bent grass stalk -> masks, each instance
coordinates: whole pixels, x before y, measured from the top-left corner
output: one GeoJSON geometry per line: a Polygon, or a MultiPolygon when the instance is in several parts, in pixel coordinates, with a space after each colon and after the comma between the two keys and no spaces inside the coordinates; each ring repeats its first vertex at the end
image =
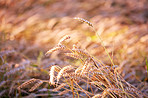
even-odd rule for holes
{"type": "Polygon", "coordinates": [[[102,45],[105,50],[105,51],[107,54],[112,64],[113,67],[114,65],[113,60],[112,60],[110,55],[109,54],[108,50],[107,50],[101,37],[100,36],[92,26],[94,32],[96,33],[100,40],[102,45]]]}
{"type": "Polygon", "coordinates": [[[75,17],[74,19],[81,21],[82,23],[86,23],[87,24],[91,27],[94,32],[95,34],[96,32],[96,34],[99,38],[103,47],[105,50],[105,51],[107,54],[112,64],[113,65],[114,65],[113,60],[112,60],[110,55],[109,54],[108,50],[106,48],[102,39],[98,33],[96,31],[92,24],[92,23],[87,20],[83,19],[84,18],[75,17]]]}

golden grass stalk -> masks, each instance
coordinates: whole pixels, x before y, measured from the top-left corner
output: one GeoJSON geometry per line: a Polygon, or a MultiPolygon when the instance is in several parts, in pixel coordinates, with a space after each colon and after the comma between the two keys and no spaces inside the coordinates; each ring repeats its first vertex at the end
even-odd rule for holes
{"type": "Polygon", "coordinates": [[[88,54],[88,53],[81,49],[76,49],[72,50],[79,54],[89,57],[91,56],[88,54]]]}
{"type": "Polygon", "coordinates": [[[54,74],[56,70],[58,73],[61,68],[58,66],[52,66],[50,72],[50,81],[51,85],[55,85],[55,84],[54,80],[55,76],[54,74]]]}
{"type": "Polygon", "coordinates": [[[57,76],[57,83],[58,83],[63,74],[67,71],[72,69],[74,68],[70,65],[68,66],[66,66],[61,69],[57,76]]]}
{"type": "Polygon", "coordinates": [[[71,38],[70,37],[69,35],[66,35],[62,38],[61,38],[58,44],[58,46],[61,46],[63,42],[71,38]]]}
{"type": "Polygon", "coordinates": [[[100,34],[99,36],[98,34],[92,24],[92,23],[89,22],[89,21],[82,18],[77,17],[79,18],[75,17],[74,19],[78,20],[89,25],[91,27],[92,27],[93,30],[99,38],[103,47],[109,58],[112,64],[113,65],[114,65],[113,60],[112,60],[110,55],[109,54],[108,50],[107,50],[101,37],[100,38],[100,34]]]}
{"type": "Polygon", "coordinates": [[[64,50],[65,48],[66,47],[62,45],[59,47],[60,46],[56,47],[55,47],[46,52],[45,56],[46,55],[47,55],[59,50],[64,50]]]}
{"type": "Polygon", "coordinates": [[[78,82],[82,80],[87,78],[85,74],[83,76],[81,73],[77,73],[73,72],[72,73],[68,73],[64,74],[63,75],[64,78],[68,80],[66,81],[71,81],[69,80],[73,81],[77,81],[78,82]]]}
{"type": "Polygon", "coordinates": [[[76,59],[84,59],[82,57],[76,54],[72,53],[65,53],[65,55],[76,59]]]}
{"type": "Polygon", "coordinates": [[[85,77],[85,75],[82,76],[81,73],[77,73],[74,72],[70,73],[63,74],[63,77],[67,77],[76,78],[81,77],[85,77]]]}
{"type": "Polygon", "coordinates": [[[86,59],[86,60],[83,67],[82,66],[81,74],[85,74],[83,73],[87,72],[87,70],[89,67],[90,58],[86,59]]]}

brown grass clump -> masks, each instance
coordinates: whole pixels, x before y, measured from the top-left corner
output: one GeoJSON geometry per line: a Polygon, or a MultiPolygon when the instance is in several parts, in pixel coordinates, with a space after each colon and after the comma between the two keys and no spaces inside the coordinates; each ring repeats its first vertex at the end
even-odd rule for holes
{"type": "MultiPolygon", "coordinates": [[[[86,94],[86,96],[95,98],[99,96],[108,97],[126,97],[141,97],[144,95],[141,95],[139,91],[137,91],[134,86],[126,82],[118,72],[114,66],[108,66],[104,64],[100,61],[95,60],[94,57],[93,57],[86,52],[81,49],[71,49],[66,46],[64,47],[66,47],[73,53],[65,53],[67,57],[68,56],[76,58],[81,61],[81,62],[80,66],[76,66],[68,65],[62,68],[56,65],[53,65],[50,70],[50,77],[49,84],[51,85],[55,85],[55,80],[57,80],[57,87],[52,91],[60,91],[60,89],[66,89],[58,94],[58,95],[62,95],[68,93],[68,92],[72,92],[74,97],[78,96],[77,97],[79,96],[78,90],[79,91],[86,94]],[[86,86],[88,87],[83,89],[80,85],[81,82],[84,82],[84,85],[88,85],[86,86]],[[99,93],[95,90],[100,89],[102,92],[102,94],[96,94],[99,93]],[[57,76],[55,76],[55,74],[57,71],[57,76]],[[67,87],[68,85],[70,88],[69,90],[67,87]],[[129,89],[126,88],[130,88],[133,87],[135,88],[129,89]],[[87,91],[87,89],[92,89],[89,91],[87,91]],[[62,82],[64,83],[59,83],[62,82]]],[[[36,79],[32,79],[24,83],[20,86],[18,88],[20,89],[25,87],[30,84],[34,82],[37,82],[34,86],[33,85],[29,91],[33,91],[40,86],[43,82],[44,81],[36,79]]],[[[64,39],[60,40],[60,47],[62,44],[63,40],[64,39]]],[[[70,37],[65,37],[64,40],[68,38],[70,37]]]]}

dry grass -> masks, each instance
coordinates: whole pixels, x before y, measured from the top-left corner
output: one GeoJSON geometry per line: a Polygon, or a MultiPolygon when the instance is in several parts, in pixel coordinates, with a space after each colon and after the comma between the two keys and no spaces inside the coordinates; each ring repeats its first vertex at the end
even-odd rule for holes
{"type": "Polygon", "coordinates": [[[107,1],[101,0],[66,0],[61,2],[60,0],[21,0],[2,0],[0,3],[0,77],[1,75],[0,84],[0,96],[5,97],[58,97],[67,97],[71,98],[73,97],[77,98],[86,97],[101,98],[105,97],[122,98],[147,98],[148,94],[148,56],[148,26],[147,8],[148,3],[147,0],[124,0],[111,0],[107,1]]]}
{"type": "MultiPolygon", "coordinates": [[[[123,78],[118,72],[118,67],[116,68],[111,68],[107,66],[98,60],[92,59],[93,57],[91,56],[86,52],[81,49],[71,49],[66,46],[63,44],[62,43],[65,39],[70,38],[67,34],[66,37],[62,38],[59,42],[58,45],[59,47],[59,45],[67,48],[67,50],[71,51],[73,53],[67,53],[70,54],[74,54],[72,55],[74,58],[74,55],[80,56],[84,56],[80,60],[77,56],[76,58],[81,61],[80,67],[79,67],[75,65],[71,66],[72,65],[68,65],[62,68],[61,68],[57,66],[52,66],[50,72],[50,79],[49,84],[54,85],[55,85],[55,80],[57,80],[57,88],[53,89],[53,91],[58,91],[65,86],[66,86],[66,83],[70,88],[71,89],[65,88],[66,90],[63,91],[58,94],[58,95],[62,95],[68,93],[68,92],[72,92],[73,93],[73,97],[75,96],[79,97],[79,94],[77,94],[79,90],[77,89],[81,89],[81,92],[85,93],[87,97],[95,97],[99,95],[98,94],[96,94],[100,92],[96,92],[94,91],[98,89],[102,90],[102,94],[99,94],[100,95],[98,96],[106,97],[108,96],[113,97],[132,97],[136,98],[137,97],[141,98],[144,97],[144,94],[143,94],[137,90],[134,86],[126,82],[123,78]],[[82,82],[86,82],[84,84],[88,88],[82,89],[79,84],[82,82]],[[58,86],[60,79],[63,83],[58,86]],[[58,73],[56,77],[55,75],[55,71],[56,69],[58,73]],[[89,89],[91,89],[91,91],[86,91],[89,89]],[[63,79],[61,78],[64,77],[63,79]],[[89,88],[88,86],[89,84],[89,88]]],[[[44,82],[40,81],[36,83],[29,91],[33,91],[43,83],[44,82]]],[[[24,87],[29,84],[32,83],[32,80],[29,80],[18,87],[19,89],[24,87]]],[[[50,53],[48,52],[45,54],[49,54],[50,53]]],[[[55,51],[51,51],[53,52],[49,52],[52,53],[55,51]]],[[[60,49],[56,50],[57,51],[60,49]]],[[[34,78],[33,81],[34,83],[34,78]]]]}

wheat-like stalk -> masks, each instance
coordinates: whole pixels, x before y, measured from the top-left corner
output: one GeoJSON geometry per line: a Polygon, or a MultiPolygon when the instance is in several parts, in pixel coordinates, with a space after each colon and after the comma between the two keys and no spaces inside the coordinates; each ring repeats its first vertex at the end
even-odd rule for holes
{"type": "Polygon", "coordinates": [[[47,51],[45,55],[47,55],[59,50],[64,50],[65,48],[66,47],[62,45],[61,44],[59,48],[59,46],[53,48],[48,51],[47,51]]]}
{"type": "Polygon", "coordinates": [[[97,68],[99,69],[93,68],[92,68],[88,71],[90,72],[94,75],[103,75],[104,74],[101,69],[103,68],[97,68]]]}
{"type": "Polygon", "coordinates": [[[61,46],[63,42],[71,38],[70,37],[69,35],[66,35],[62,38],[61,38],[58,44],[58,46],[61,46]]]}
{"type": "Polygon", "coordinates": [[[86,70],[89,66],[88,65],[90,61],[90,58],[86,59],[86,60],[83,67],[82,68],[81,74],[84,74],[82,73],[86,72],[86,70]]]}
{"type": "Polygon", "coordinates": [[[58,66],[52,66],[50,72],[50,81],[51,85],[54,85],[56,83],[54,82],[55,74],[54,76],[55,71],[59,72],[60,71],[60,67],[58,66]]]}
{"type": "Polygon", "coordinates": [[[78,20],[89,25],[89,26],[93,27],[92,22],[91,24],[88,20],[82,19],[84,18],[75,17],[74,19],[78,20]]]}
{"type": "Polygon", "coordinates": [[[74,72],[70,73],[63,74],[63,77],[67,78],[67,77],[71,78],[75,80],[79,80],[83,78],[87,78],[86,77],[85,73],[83,76],[81,73],[77,73],[74,72]]]}
{"type": "Polygon", "coordinates": [[[40,81],[36,81],[38,82],[32,87],[31,88],[29,91],[30,92],[34,91],[34,90],[40,86],[43,82],[44,81],[38,80],[40,81]]]}
{"type": "Polygon", "coordinates": [[[79,54],[89,57],[91,57],[88,53],[81,49],[75,49],[72,51],[74,51],[79,54]]]}
{"type": "Polygon", "coordinates": [[[84,59],[82,57],[74,53],[65,53],[65,55],[76,59],[84,59]]]}
{"type": "Polygon", "coordinates": [[[87,58],[84,64],[84,65],[79,66],[75,71],[76,74],[80,72],[81,72],[81,74],[85,73],[87,69],[87,73],[90,67],[91,66],[87,64],[92,60],[89,58],[88,59],[87,58]],[[88,66],[87,67],[87,65],[88,65],[88,66]]]}
{"type": "Polygon", "coordinates": [[[71,66],[66,66],[61,69],[57,76],[57,84],[58,82],[62,76],[63,74],[64,73],[69,70],[73,69],[74,68],[70,65],[71,66]]]}
{"type": "Polygon", "coordinates": [[[31,84],[37,81],[39,79],[33,79],[35,78],[31,79],[25,82],[16,89],[21,90],[19,89],[23,88],[29,85],[30,84],[31,84]]]}
{"type": "Polygon", "coordinates": [[[86,76],[84,75],[82,76],[81,73],[77,73],[73,72],[71,73],[67,73],[63,74],[63,77],[70,77],[74,78],[81,77],[86,76]]]}
{"type": "Polygon", "coordinates": [[[104,45],[103,41],[100,36],[101,35],[98,35],[98,34],[92,24],[92,22],[91,24],[88,20],[82,19],[84,18],[75,17],[74,19],[78,20],[89,25],[91,28],[92,26],[93,31],[97,34],[101,42],[101,43],[107,54],[112,64],[114,65],[113,61],[110,56],[109,53],[104,45]]]}

